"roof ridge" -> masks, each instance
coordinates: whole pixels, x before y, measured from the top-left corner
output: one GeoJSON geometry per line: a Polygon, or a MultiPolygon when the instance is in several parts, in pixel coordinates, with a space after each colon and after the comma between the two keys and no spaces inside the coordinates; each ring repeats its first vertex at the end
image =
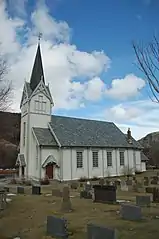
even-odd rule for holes
{"type": "Polygon", "coordinates": [[[92,121],[97,122],[108,123],[115,124],[113,123],[114,122],[101,120],[93,119],[81,118],[69,116],[57,115],[51,115],[52,119],[54,117],[58,117],[72,119],[81,120],[92,121]]]}

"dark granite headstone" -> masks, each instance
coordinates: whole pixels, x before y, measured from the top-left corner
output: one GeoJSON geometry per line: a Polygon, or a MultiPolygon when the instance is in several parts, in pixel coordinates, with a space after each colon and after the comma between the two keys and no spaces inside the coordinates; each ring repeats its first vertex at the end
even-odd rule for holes
{"type": "Polygon", "coordinates": [[[138,206],[127,204],[121,204],[121,210],[120,208],[121,217],[126,220],[128,220],[137,221],[142,219],[142,215],[141,208],[138,206]]]}
{"type": "Polygon", "coordinates": [[[155,202],[159,203],[159,189],[157,188],[153,188],[153,202],[155,202]]]}
{"type": "Polygon", "coordinates": [[[18,186],[17,189],[17,194],[24,194],[24,187],[20,186],[18,186]]]}
{"type": "Polygon", "coordinates": [[[32,195],[41,195],[41,187],[39,186],[32,186],[32,195]]]}
{"type": "Polygon", "coordinates": [[[136,205],[139,206],[145,206],[149,207],[151,203],[151,199],[150,196],[144,195],[146,196],[136,196],[136,205]]]}
{"type": "Polygon", "coordinates": [[[68,238],[67,223],[68,222],[64,219],[59,218],[52,216],[47,216],[47,235],[52,237],[59,238],[64,238],[62,239],[68,238]]]}
{"type": "Polygon", "coordinates": [[[94,225],[95,224],[88,224],[87,227],[87,239],[115,239],[117,238],[116,231],[115,229],[111,229],[106,227],[94,225]]]}
{"type": "Polygon", "coordinates": [[[93,186],[94,190],[94,202],[109,203],[115,203],[116,201],[116,187],[114,186],[109,186],[105,185],[103,186],[97,185],[95,185],[93,186]]]}

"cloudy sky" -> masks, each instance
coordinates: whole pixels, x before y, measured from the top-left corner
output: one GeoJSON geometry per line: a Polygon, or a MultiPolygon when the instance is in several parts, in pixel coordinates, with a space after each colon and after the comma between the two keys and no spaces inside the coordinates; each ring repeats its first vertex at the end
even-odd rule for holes
{"type": "Polygon", "coordinates": [[[147,42],[151,40],[153,33],[158,34],[159,28],[159,16],[158,14],[159,4],[158,0],[67,0],[0,0],[0,51],[9,59],[10,69],[7,78],[12,81],[14,88],[12,111],[20,112],[19,106],[24,80],[29,81],[37,46],[37,36],[40,31],[43,35],[41,42],[41,46],[46,83],[49,83],[53,97],[55,105],[52,113],[55,114],[112,121],[118,125],[123,132],[126,132],[128,127],[132,129],[132,134],[137,140],[150,132],[159,130],[159,104],[152,103],[148,96],[148,89],[145,83],[144,77],[135,65],[136,61],[132,47],[132,40],[139,41],[143,40],[147,42]]]}

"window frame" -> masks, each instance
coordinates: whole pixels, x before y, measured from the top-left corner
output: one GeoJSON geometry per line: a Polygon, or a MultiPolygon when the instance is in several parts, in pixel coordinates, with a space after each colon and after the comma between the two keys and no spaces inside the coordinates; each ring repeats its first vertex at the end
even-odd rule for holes
{"type": "Polygon", "coordinates": [[[98,168],[99,166],[99,151],[97,150],[93,150],[92,153],[92,164],[93,168],[98,168]],[[96,154],[96,155],[95,156],[95,154],[96,154]]]}
{"type": "Polygon", "coordinates": [[[113,165],[112,158],[112,151],[107,151],[107,167],[112,167],[113,165]],[[111,156],[111,158],[109,158],[108,154],[110,154],[111,156]],[[109,161],[109,160],[111,159],[111,165],[109,161]]]}
{"type": "Polygon", "coordinates": [[[125,152],[123,151],[119,151],[119,154],[120,166],[124,166],[125,164],[125,152]],[[121,157],[122,155],[123,157],[124,158],[121,157]],[[122,162],[122,160],[123,160],[123,161],[122,162]]]}
{"type": "Polygon", "coordinates": [[[76,165],[77,169],[79,169],[83,168],[83,151],[81,150],[77,150],[76,153],[76,165]],[[80,162],[78,161],[81,160],[80,162]],[[80,153],[80,157],[79,155],[80,153]]]}
{"type": "Polygon", "coordinates": [[[26,136],[26,122],[23,122],[23,146],[25,146],[26,136]]]}

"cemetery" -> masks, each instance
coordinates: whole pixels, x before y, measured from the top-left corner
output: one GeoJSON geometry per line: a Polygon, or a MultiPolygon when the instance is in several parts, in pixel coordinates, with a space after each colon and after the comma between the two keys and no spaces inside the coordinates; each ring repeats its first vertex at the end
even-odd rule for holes
{"type": "Polygon", "coordinates": [[[159,181],[156,170],[133,177],[111,178],[82,182],[73,182],[61,183],[54,181],[47,185],[39,185],[37,184],[28,186],[20,184],[7,184],[4,188],[0,190],[0,238],[4,239],[15,238],[26,238],[30,239],[37,238],[41,239],[58,238],[89,239],[131,239],[135,236],[139,239],[156,239],[159,235],[159,181]]]}

